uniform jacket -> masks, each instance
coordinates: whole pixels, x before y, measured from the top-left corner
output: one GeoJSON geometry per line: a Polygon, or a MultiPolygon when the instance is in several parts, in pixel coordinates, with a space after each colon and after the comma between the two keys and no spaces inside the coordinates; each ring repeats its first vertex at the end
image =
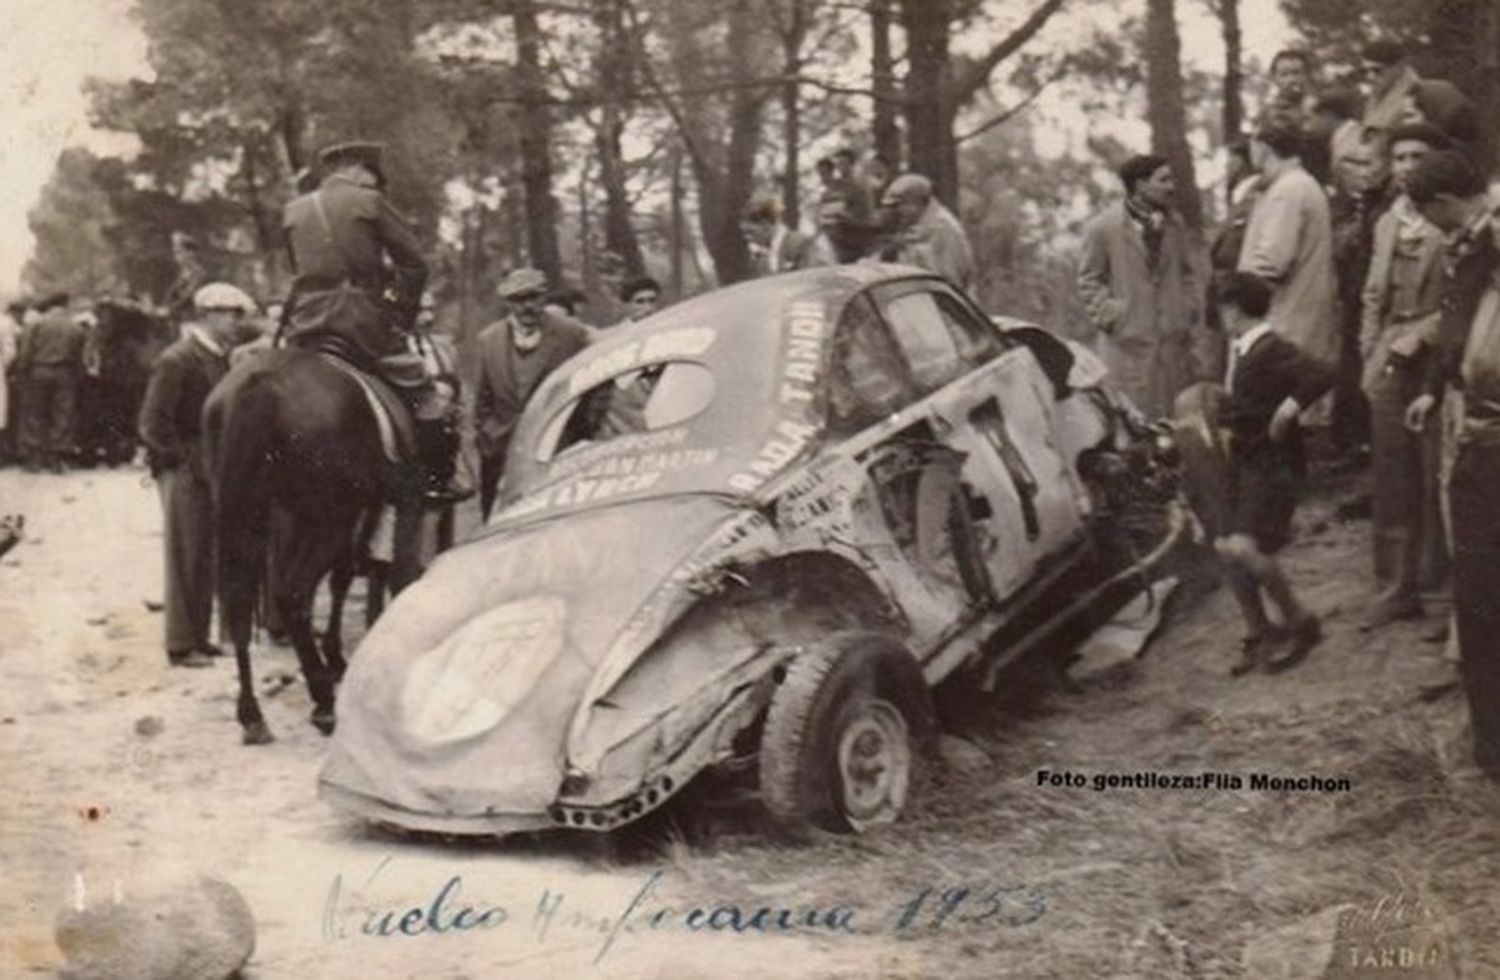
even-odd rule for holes
{"type": "Polygon", "coordinates": [[[1174,213],[1164,219],[1157,259],[1153,266],[1143,234],[1121,201],[1109,206],[1085,227],[1076,280],[1089,320],[1098,335],[1096,346],[1114,381],[1144,413],[1152,417],[1170,416],[1174,397],[1192,382],[1203,379],[1216,359],[1211,348],[1216,340],[1203,323],[1203,291],[1188,230],[1174,213]]]}
{"type": "Polygon", "coordinates": [[[207,472],[201,449],[201,416],[207,396],[228,371],[228,357],[212,352],[191,331],[163,351],[155,361],[139,415],[138,432],[147,449],[152,472],[183,466],[200,479],[207,480],[207,472]]]}
{"type": "Polygon", "coordinates": [[[480,369],[475,405],[477,446],[482,456],[504,457],[516,423],[527,401],[546,375],[586,345],[589,339],[585,328],[574,322],[543,312],[542,332],[538,347],[528,352],[518,351],[512,340],[512,322],[509,316],[486,327],[477,338],[480,369]]]}
{"type": "Polygon", "coordinates": [[[333,333],[363,358],[372,362],[405,350],[401,337],[388,322],[388,304],[409,312],[416,309],[428,272],[417,238],[380,191],[335,174],[324,181],[318,190],[292,200],[284,211],[283,228],[295,275],[290,320],[291,336],[304,343],[321,333],[333,333]],[[390,258],[395,277],[388,283],[383,258],[390,258]]]}
{"type": "Polygon", "coordinates": [[[1300,165],[1293,165],[1270,180],[1252,210],[1237,268],[1268,280],[1275,289],[1269,318],[1278,332],[1314,357],[1331,362],[1338,358],[1339,338],[1336,311],[1337,286],[1333,261],[1333,236],[1328,202],[1322,189],[1300,165]]]}
{"type": "Polygon", "coordinates": [[[1421,234],[1403,239],[1399,234],[1404,197],[1377,219],[1369,270],[1361,296],[1360,348],[1364,363],[1363,386],[1368,393],[1384,371],[1393,348],[1402,358],[1413,359],[1426,347],[1435,344],[1438,317],[1444,286],[1442,257],[1444,242],[1442,232],[1425,220],[1420,222],[1421,234]],[[1393,263],[1409,262],[1410,279],[1403,289],[1392,281],[1393,263]]]}

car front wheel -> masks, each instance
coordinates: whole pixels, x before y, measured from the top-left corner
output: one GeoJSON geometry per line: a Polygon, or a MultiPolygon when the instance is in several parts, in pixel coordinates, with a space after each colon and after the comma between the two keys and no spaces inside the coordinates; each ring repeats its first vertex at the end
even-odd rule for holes
{"type": "Polygon", "coordinates": [[[791,661],[771,703],[760,747],[760,781],[763,800],[775,818],[792,825],[810,824],[835,831],[858,831],[895,821],[911,798],[923,768],[923,752],[933,727],[929,694],[919,667],[903,646],[885,635],[861,632],[837,634],[811,647],[791,661]]]}

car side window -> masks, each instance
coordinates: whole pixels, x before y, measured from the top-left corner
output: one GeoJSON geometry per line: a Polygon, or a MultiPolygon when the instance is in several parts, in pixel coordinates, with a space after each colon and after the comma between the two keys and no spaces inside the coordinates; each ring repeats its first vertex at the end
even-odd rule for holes
{"type": "Polygon", "coordinates": [[[901,409],[914,400],[915,394],[899,351],[867,298],[862,296],[849,303],[840,318],[833,343],[832,362],[833,375],[830,386],[830,420],[835,429],[847,433],[863,428],[901,409]]]}
{"type": "Polygon", "coordinates": [[[933,293],[923,290],[902,293],[881,302],[881,310],[890,325],[915,382],[924,394],[956,380],[969,366],[959,345],[959,337],[939,306],[933,293]]]}
{"type": "Polygon", "coordinates": [[[979,314],[970,306],[948,291],[933,293],[940,312],[963,357],[970,365],[977,366],[991,359],[1004,348],[998,333],[992,323],[978,319],[979,314]]]}

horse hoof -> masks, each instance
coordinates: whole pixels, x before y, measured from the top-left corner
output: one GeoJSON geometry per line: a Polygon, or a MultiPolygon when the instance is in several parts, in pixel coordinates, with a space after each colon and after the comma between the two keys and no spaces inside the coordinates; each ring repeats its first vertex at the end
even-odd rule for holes
{"type": "Polygon", "coordinates": [[[336,721],[333,711],[329,710],[315,710],[311,717],[311,722],[316,729],[325,736],[331,735],[335,731],[336,721]]]}
{"type": "Polygon", "coordinates": [[[242,743],[246,745],[260,745],[269,744],[275,741],[275,737],[267,725],[262,721],[243,726],[242,743]]]}

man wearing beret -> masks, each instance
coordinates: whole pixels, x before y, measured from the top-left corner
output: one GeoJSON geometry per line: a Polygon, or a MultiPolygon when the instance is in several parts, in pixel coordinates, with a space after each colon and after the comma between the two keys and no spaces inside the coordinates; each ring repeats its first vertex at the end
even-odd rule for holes
{"type": "Polygon", "coordinates": [[[507,315],[486,327],[476,339],[481,363],[476,399],[476,442],[480,457],[480,499],[482,514],[487,519],[494,502],[505,458],[517,420],[531,395],[552,370],[585,346],[591,340],[589,329],[579,322],[548,312],[545,308],[547,277],[537,269],[523,268],[509,273],[497,290],[509,309],[507,315]]]}
{"type": "Polygon", "coordinates": [[[452,469],[448,458],[439,459],[427,448],[447,445],[444,404],[419,357],[408,349],[402,329],[415,319],[428,272],[416,235],[383,195],[382,146],[373,143],[353,142],[330,146],[320,156],[325,175],[317,189],[291,200],[284,213],[283,228],[295,273],[288,317],[288,343],[337,355],[362,370],[378,375],[403,394],[415,417],[430,497],[452,499],[463,495],[443,483],[452,469]]]}
{"type": "Polygon", "coordinates": [[[200,287],[192,297],[194,316],[185,324],[184,335],[161,353],[154,364],[137,425],[159,492],[164,513],[165,645],[170,666],[205,667],[219,651],[208,641],[213,598],[213,537],[211,489],[202,450],[201,414],[209,393],[228,371],[230,350],[243,335],[245,319],[257,311],[255,302],[237,286],[214,282],[200,287]]]}

